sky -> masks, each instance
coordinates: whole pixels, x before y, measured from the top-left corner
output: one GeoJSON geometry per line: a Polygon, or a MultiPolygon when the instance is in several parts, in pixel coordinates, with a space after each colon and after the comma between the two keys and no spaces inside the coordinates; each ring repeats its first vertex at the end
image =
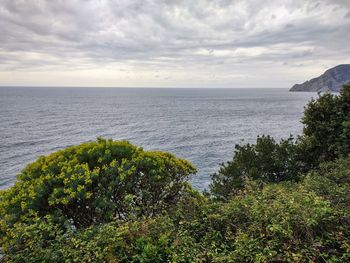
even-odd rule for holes
{"type": "Polygon", "coordinates": [[[0,0],[0,86],[92,86],[115,87],[167,87],[286,88],[321,74],[328,68],[350,62],[350,0],[219,0],[215,1],[199,0],[194,1],[166,0],[161,1],[139,0],[56,0],[0,0]]]}

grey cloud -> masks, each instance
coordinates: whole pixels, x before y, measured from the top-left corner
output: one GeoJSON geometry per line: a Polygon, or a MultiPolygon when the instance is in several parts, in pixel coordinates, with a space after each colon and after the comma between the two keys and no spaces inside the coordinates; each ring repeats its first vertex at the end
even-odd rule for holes
{"type": "Polygon", "coordinates": [[[207,65],[236,63],[246,61],[265,61],[309,59],[315,59],[319,56],[334,56],[335,52],[349,55],[349,33],[345,34],[350,26],[350,21],[338,21],[327,12],[330,5],[338,8],[337,12],[345,17],[350,16],[350,8],[349,1],[341,0],[320,2],[299,0],[295,1],[260,1],[256,0],[246,1],[209,1],[204,0],[194,1],[143,1],[139,0],[93,1],[74,0],[70,1],[31,1],[3,0],[0,4],[0,36],[1,68],[12,70],[15,66],[33,68],[47,65],[54,66],[65,66],[70,63],[77,67],[115,63],[122,63],[138,65],[161,65],[168,68],[197,64],[207,65]],[[234,55],[236,50],[241,48],[250,49],[268,48],[263,52],[255,56],[245,55],[234,55]],[[284,45],[287,51],[279,53],[273,50],[275,45],[284,45]],[[232,51],[231,55],[220,57],[215,54],[219,51],[232,51]],[[305,45],[305,50],[300,50],[295,47],[305,45]],[[311,51],[313,47],[321,52],[311,51]],[[204,54],[200,50],[208,50],[204,54]]]}

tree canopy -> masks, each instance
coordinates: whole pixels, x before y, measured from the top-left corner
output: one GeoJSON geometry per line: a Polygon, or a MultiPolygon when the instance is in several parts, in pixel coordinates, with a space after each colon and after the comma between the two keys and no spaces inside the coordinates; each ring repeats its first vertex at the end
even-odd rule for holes
{"type": "Polygon", "coordinates": [[[345,157],[350,153],[350,84],[344,86],[339,95],[328,93],[321,95],[318,99],[314,99],[310,101],[305,109],[304,116],[302,120],[304,127],[302,139],[306,141],[307,148],[305,150],[309,156],[308,161],[316,165],[320,164],[322,162],[335,160],[336,158],[345,157]]]}
{"type": "Polygon", "coordinates": [[[298,181],[303,164],[300,160],[301,154],[296,142],[292,137],[276,142],[271,136],[262,136],[257,138],[256,144],[236,145],[233,160],[222,164],[218,172],[212,175],[212,182],[210,186],[210,190],[217,197],[227,199],[236,194],[241,190],[245,188],[246,183],[252,180],[258,181],[261,183],[277,183],[283,181],[298,181]]]}

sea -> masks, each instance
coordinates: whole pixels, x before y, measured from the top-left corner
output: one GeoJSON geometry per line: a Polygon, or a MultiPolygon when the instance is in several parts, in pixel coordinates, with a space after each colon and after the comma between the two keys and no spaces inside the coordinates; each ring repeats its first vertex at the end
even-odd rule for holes
{"type": "Polygon", "coordinates": [[[126,140],[147,150],[158,150],[170,152],[193,163],[198,168],[198,173],[189,179],[193,186],[200,190],[206,189],[210,183],[210,175],[217,171],[220,165],[232,159],[235,144],[254,143],[258,135],[268,134],[279,140],[286,137],[299,135],[302,131],[301,120],[305,106],[312,97],[317,97],[316,93],[290,92],[286,89],[252,89],[234,88],[230,89],[212,88],[132,88],[35,87],[0,87],[0,189],[5,189],[14,184],[17,175],[27,164],[32,162],[42,155],[47,155],[62,148],[94,140],[98,137],[111,138],[115,140],[126,140]]]}

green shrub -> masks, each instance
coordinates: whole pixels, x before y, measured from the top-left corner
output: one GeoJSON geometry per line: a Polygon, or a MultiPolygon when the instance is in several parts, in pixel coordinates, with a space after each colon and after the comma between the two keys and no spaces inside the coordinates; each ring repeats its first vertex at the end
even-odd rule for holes
{"type": "Polygon", "coordinates": [[[320,196],[305,185],[304,181],[296,183],[292,182],[285,182],[274,184],[266,184],[260,191],[253,182],[253,186],[247,185],[246,189],[229,200],[221,203],[216,201],[211,209],[207,209],[207,216],[201,219],[202,224],[206,226],[200,242],[204,248],[208,248],[207,236],[210,236],[210,240],[215,248],[213,252],[220,251],[210,262],[348,262],[350,258],[350,214],[347,208],[333,205],[332,200],[337,198],[337,193],[333,196],[320,196]]]}
{"type": "Polygon", "coordinates": [[[226,223],[233,226],[231,231],[235,233],[231,252],[228,256],[231,262],[265,262],[278,261],[301,262],[318,262],[335,257],[349,257],[347,248],[349,244],[349,217],[344,218],[341,212],[333,208],[328,200],[318,196],[314,193],[297,184],[285,183],[274,185],[268,185],[260,192],[255,191],[242,197],[236,197],[225,206],[223,216],[230,220],[226,223]]]}
{"type": "Polygon", "coordinates": [[[236,145],[234,155],[232,161],[222,164],[218,172],[211,175],[212,181],[210,188],[211,194],[220,199],[226,200],[240,192],[245,186],[247,180],[256,180],[263,184],[272,182],[273,183],[285,181],[298,181],[301,175],[319,166],[322,162],[329,161],[333,161],[338,158],[347,157],[350,153],[350,84],[344,86],[339,96],[328,93],[320,95],[318,99],[310,101],[305,109],[303,120],[304,127],[302,136],[295,140],[291,137],[287,139],[276,142],[271,136],[266,136],[258,137],[255,144],[236,145]]]}
{"type": "Polygon", "coordinates": [[[109,222],[113,220],[124,220],[146,216],[154,216],[175,205],[183,193],[187,191],[189,187],[185,180],[196,171],[191,164],[168,153],[158,152],[148,152],[134,146],[127,142],[117,142],[110,140],[98,139],[97,142],[86,143],[59,151],[47,156],[40,157],[37,161],[27,166],[18,176],[18,180],[14,186],[0,193],[0,221],[8,227],[19,221],[33,211],[41,217],[50,215],[58,219],[68,220],[76,227],[86,227],[93,224],[109,222]]]}
{"type": "Polygon", "coordinates": [[[311,100],[305,109],[304,116],[302,121],[304,125],[304,135],[302,139],[308,141],[304,144],[307,145],[305,152],[308,156],[307,161],[315,167],[316,167],[321,163],[327,161],[332,161],[340,157],[346,157],[350,152],[350,84],[344,85],[339,95],[335,95],[328,93],[322,95],[315,100],[311,100]]]}
{"type": "Polygon", "coordinates": [[[295,183],[285,182],[276,184],[266,184],[262,190],[257,190],[254,185],[245,192],[237,195],[227,202],[213,202],[196,193],[182,197],[174,213],[125,222],[111,222],[86,228],[62,230],[50,216],[41,218],[34,215],[32,222],[21,222],[14,225],[8,232],[5,249],[8,262],[159,262],[274,262],[278,261],[289,262],[346,262],[350,260],[350,215],[347,209],[335,206],[326,197],[318,196],[314,191],[310,191],[304,182],[295,183]]]}
{"type": "Polygon", "coordinates": [[[33,215],[31,222],[24,222],[16,223],[8,232],[6,237],[3,241],[4,252],[6,253],[5,262],[12,262],[130,262],[193,262],[198,254],[201,245],[195,241],[183,227],[179,227],[170,217],[166,215],[126,222],[114,222],[77,229],[78,230],[68,229],[63,231],[60,226],[55,223],[50,216],[42,218],[33,215]]]}
{"type": "Polygon", "coordinates": [[[298,181],[305,165],[301,160],[300,150],[295,140],[291,137],[278,143],[271,136],[263,136],[257,138],[256,144],[236,145],[233,160],[221,165],[219,171],[211,175],[212,181],[210,188],[212,194],[221,199],[227,199],[236,194],[245,187],[247,180],[255,180],[264,183],[275,183],[283,181],[298,181]]]}
{"type": "Polygon", "coordinates": [[[321,164],[319,168],[309,173],[304,179],[303,183],[309,190],[314,192],[318,195],[323,197],[331,201],[333,206],[339,206],[343,208],[347,208],[350,207],[350,157],[343,159],[339,159],[334,162],[330,162],[321,164]]]}

